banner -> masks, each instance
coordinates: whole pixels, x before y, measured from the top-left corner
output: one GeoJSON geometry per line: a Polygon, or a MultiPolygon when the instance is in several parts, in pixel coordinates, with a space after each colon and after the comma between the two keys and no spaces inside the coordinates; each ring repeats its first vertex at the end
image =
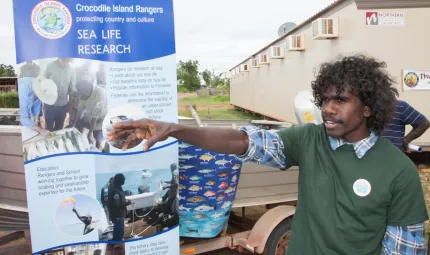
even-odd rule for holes
{"type": "Polygon", "coordinates": [[[57,1],[13,0],[16,55],[22,138],[28,206],[33,254],[179,254],[178,175],[178,142],[171,138],[157,144],[149,151],[143,152],[144,141],[125,135],[115,142],[106,141],[106,134],[115,123],[145,118],[177,123],[177,89],[173,1],[169,0],[65,0],[57,1]]]}

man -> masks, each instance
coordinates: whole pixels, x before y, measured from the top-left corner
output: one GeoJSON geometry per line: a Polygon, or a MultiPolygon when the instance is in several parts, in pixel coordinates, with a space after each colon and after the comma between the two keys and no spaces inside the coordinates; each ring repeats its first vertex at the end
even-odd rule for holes
{"type": "Polygon", "coordinates": [[[36,64],[32,61],[27,61],[20,69],[20,73],[19,78],[29,77],[36,78],[40,75],[41,71],[40,66],[36,64]]]}
{"type": "Polygon", "coordinates": [[[283,129],[276,133],[247,126],[240,130],[191,127],[145,119],[126,123],[115,124],[113,130],[108,132],[109,140],[115,140],[118,135],[132,132],[142,139],[147,139],[143,146],[145,151],[157,142],[173,137],[193,145],[216,152],[235,155],[242,160],[287,169],[294,165],[299,166],[298,201],[286,255],[309,255],[364,254],[368,255],[385,254],[425,254],[425,246],[423,224],[428,218],[420,181],[415,164],[387,140],[379,136],[393,115],[397,90],[391,86],[392,80],[382,69],[386,63],[360,55],[346,57],[332,63],[324,63],[318,73],[316,80],[311,83],[316,105],[321,108],[324,123],[320,125],[310,124],[283,129]]]}
{"type": "MultiPolygon", "coordinates": [[[[91,69],[92,62],[89,60],[84,60],[84,63],[80,66],[75,69],[76,77],[76,81],[74,82],[78,83],[84,80],[92,84],[96,85],[97,81],[95,71],[94,73],[91,69]]],[[[69,125],[73,125],[74,122],[75,124],[75,120],[77,117],[77,109],[79,101],[79,97],[75,93],[71,95],[69,106],[70,105],[69,121],[69,125]]]]}
{"type": "Polygon", "coordinates": [[[91,232],[95,228],[92,225],[92,218],[91,214],[87,214],[86,216],[81,216],[77,211],[75,208],[75,206],[73,206],[73,212],[75,213],[79,220],[81,220],[84,225],[85,225],[84,228],[83,235],[85,235],[91,232]]]}
{"type": "Polygon", "coordinates": [[[109,189],[112,185],[113,181],[113,177],[111,177],[107,183],[102,187],[101,191],[101,195],[100,199],[102,204],[103,209],[104,209],[108,220],[109,220],[109,216],[107,204],[109,192],[109,189]]]}
{"type": "Polygon", "coordinates": [[[393,144],[403,152],[407,150],[410,143],[414,140],[422,136],[430,126],[429,120],[423,115],[406,102],[401,100],[397,100],[397,103],[394,117],[392,118],[387,127],[382,134],[382,137],[384,137],[391,141],[393,144]],[[413,129],[405,136],[405,125],[411,125],[413,129]]]}
{"type": "Polygon", "coordinates": [[[37,132],[44,137],[48,137],[50,134],[49,130],[43,129],[40,124],[40,118],[42,110],[42,102],[33,91],[33,87],[34,78],[30,77],[27,77],[18,79],[19,89],[18,93],[19,93],[20,120],[21,125],[31,129],[37,132]]]}
{"type": "Polygon", "coordinates": [[[124,222],[127,211],[126,206],[132,203],[126,199],[124,192],[122,188],[125,182],[125,176],[120,173],[114,176],[112,187],[109,189],[108,198],[108,207],[110,219],[114,225],[113,230],[113,241],[122,241],[124,234],[124,222]]]}
{"type": "Polygon", "coordinates": [[[107,113],[107,101],[106,90],[95,85],[85,80],[82,80],[76,84],[76,94],[79,99],[79,102],[77,106],[77,114],[75,119],[72,125],[76,125],[81,133],[85,128],[89,129],[88,134],[88,141],[93,144],[95,144],[97,148],[101,150],[103,146],[104,138],[102,130],[103,120],[107,113]],[[84,115],[81,119],[82,112],[85,111],[84,115]]]}
{"type": "Polygon", "coordinates": [[[75,70],[71,66],[72,59],[68,58],[60,58],[48,64],[45,70],[44,75],[47,79],[51,79],[56,84],[58,93],[58,97],[55,103],[52,105],[45,104],[44,106],[45,110],[44,113],[46,124],[47,129],[51,131],[55,131],[63,129],[66,116],[67,112],[69,112],[69,103],[70,97],[75,90],[75,83],[76,77],[75,70]]]}
{"type": "Polygon", "coordinates": [[[172,176],[170,181],[163,181],[163,184],[170,184],[168,185],[163,187],[163,190],[169,189],[168,190],[167,192],[162,198],[163,203],[161,204],[162,212],[166,214],[173,213],[171,209],[173,204],[175,201],[178,194],[179,185],[178,180],[178,174],[177,165],[174,163],[170,165],[170,167],[172,176]]]}

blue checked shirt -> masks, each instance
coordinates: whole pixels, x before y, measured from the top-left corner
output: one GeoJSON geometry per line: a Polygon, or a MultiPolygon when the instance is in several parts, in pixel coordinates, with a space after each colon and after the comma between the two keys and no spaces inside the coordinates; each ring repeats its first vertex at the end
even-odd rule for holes
{"type": "MultiPolygon", "coordinates": [[[[243,155],[237,157],[243,161],[254,162],[268,166],[284,169],[286,168],[285,159],[284,148],[282,140],[275,132],[259,129],[253,126],[245,126],[240,129],[247,133],[249,138],[249,144],[248,151],[243,155]]],[[[416,225],[404,226],[387,226],[386,232],[382,242],[382,248],[381,255],[425,255],[426,250],[426,246],[424,234],[424,223],[414,224],[416,225]]],[[[362,158],[365,154],[376,142],[378,138],[372,131],[370,136],[358,142],[352,144],[358,158],[362,158]]],[[[330,143],[333,150],[334,150],[347,143],[343,139],[337,138],[329,137],[330,143]]]]}

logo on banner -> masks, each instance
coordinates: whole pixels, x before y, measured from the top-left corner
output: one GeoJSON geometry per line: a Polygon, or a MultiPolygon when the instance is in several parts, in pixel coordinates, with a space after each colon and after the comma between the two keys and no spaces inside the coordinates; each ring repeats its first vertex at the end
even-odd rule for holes
{"type": "Polygon", "coordinates": [[[417,86],[419,82],[419,76],[414,72],[408,72],[404,77],[404,81],[405,85],[411,88],[413,88],[417,86]]]}
{"type": "Polygon", "coordinates": [[[43,37],[49,39],[57,39],[61,38],[67,34],[70,30],[72,25],[72,17],[69,10],[66,6],[61,3],[57,1],[43,1],[35,6],[31,14],[31,22],[33,27],[38,34],[43,37]]]}

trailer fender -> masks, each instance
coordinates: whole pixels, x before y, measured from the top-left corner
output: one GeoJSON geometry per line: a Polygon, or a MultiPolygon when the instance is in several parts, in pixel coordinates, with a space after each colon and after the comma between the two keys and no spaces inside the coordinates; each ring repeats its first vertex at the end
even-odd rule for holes
{"type": "Polygon", "coordinates": [[[268,211],[261,217],[259,219],[256,223],[252,229],[250,234],[247,240],[247,244],[255,248],[255,252],[259,254],[263,253],[268,238],[271,233],[278,224],[287,218],[293,216],[297,207],[292,206],[284,205],[282,206],[278,206],[268,211]]]}

